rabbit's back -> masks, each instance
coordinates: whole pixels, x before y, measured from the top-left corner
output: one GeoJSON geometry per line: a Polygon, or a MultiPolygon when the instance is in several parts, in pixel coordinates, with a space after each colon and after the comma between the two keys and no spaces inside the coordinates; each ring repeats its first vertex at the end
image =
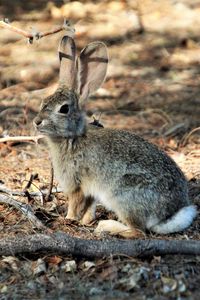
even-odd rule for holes
{"type": "Polygon", "coordinates": [[[174,161],[156,146],[146,141],[140,137],[130,132],[107,129],[90,129],[87,133],[87,138],[83,141],[85,149],[82,154],[84,163],[80,167],[80,175],[82,184],[86,194],[90,194],[99,199],[108,208],[118,212],[118,217],[122,211],[122,220],[127,213],[127,220],[131,218],[130,223],[134,222],[143,227],[147,216],[157,216],[161,219],[167,219],[181,208],[189,204],[187,182],[184,175],[174,161]]]}
{"type": "MultiPolygon", "coordinates": [[[[95,164],[95,168],[99,166],[103,172],[105,168],[105,172],[116,174],[118,176],[132,174],[144,176],[144,180],[148,182],[158,182],[158,180],[166,176],[170,181],[173,179],[181,183],[186,181],[182,172],[176,164],[165,152],[161,150],[155,145],[150,143],[134,133],[128,131],[108,129],[95,129],[91,128],[87,133],[87,136],[84,147],[86,147],[85,155],[87,155],[87,160],[91,161],[95,164]]],[[[127,180],[128,182],[128,175],[127,180]]]]}

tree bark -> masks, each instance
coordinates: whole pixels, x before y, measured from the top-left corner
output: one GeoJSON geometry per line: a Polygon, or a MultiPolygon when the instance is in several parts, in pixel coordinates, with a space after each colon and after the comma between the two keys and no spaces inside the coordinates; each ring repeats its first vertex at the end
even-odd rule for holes
{"type": "Polygon", "coordinates": [[[113,255],[125,255],[133,257],[159,256],[168,254],[175,255],[173,254],[190,255],[200,255],[200,241],[188,240],[111,240],[92,240],[80,239],[61,232],[50,234],[38,234],[23,236],[19,235],[15,237],[5,238],[0,240],[0,255],[13,255],[29,253],[43,253],[62,254],[90,258],[98,258],[113,255]]]}

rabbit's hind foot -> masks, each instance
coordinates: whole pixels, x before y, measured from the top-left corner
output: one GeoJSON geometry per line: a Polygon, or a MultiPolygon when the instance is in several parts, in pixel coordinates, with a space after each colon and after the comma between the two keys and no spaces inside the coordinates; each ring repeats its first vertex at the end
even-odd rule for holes
{"type": "Polygon", "coordinates": [[[91,223],[95,218],[96,203],[95,202],[89,207],[88,208],[80,221],[81,224],[83,225],[87,225],[91,223]]]}
{"type": "Polygon", "coordinates": [[[100,234],[105,232],[110,234],[111,235],[118,235],[124,238],[139,238],[144,237],[144,233],[138,229],[127,226],[118,221],[112,220],[104,220],[100,221],[96,229],[95,228],[95,233],[100,234]]]}

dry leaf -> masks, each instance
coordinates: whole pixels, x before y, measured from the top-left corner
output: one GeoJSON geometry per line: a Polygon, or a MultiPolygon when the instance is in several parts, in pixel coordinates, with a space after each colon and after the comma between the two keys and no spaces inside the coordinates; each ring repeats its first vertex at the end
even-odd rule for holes
{"type": "Polygon", "coordinates": [[[6,285],[2,285],[4,286],[0,289],[0,293],[7,293],[8,290],[8,286],[6,285]]]}
{"type": "Polygon", "coordinates": [[[111,266],[103,270],[100,274],[100,278],[103,280],[113,280],[117,278],[117,274],[118,270],[116,266],[111,266]]]}
{"type": "Polygon", "coordinates": [[[1,260],[4,262],[8,264],[9,264],[9,265],[13,270],[18,271],[18,265],[16,265],[20,262],[19,261],[16,257],[10,256],[6,256],[8,257],[5,257],[1,260]]]}
{"type": "Polygon", "coordinates": [[[81,267],[83,271],[87,271],[92,268],[95,267],[95,263],[90,261],[85,261],[82,265],[81,267]]]}
{"type": "Polygon", "coordinates": [[[178,290],[180,293],[184,293],[186,291],[186,287],[185,283],[181,280],[178,280],[178,290]]]}
{"type": "Polygon", "coordinates": [[[77,265],[75,260],[70,260],[72,261],[68,261],[63,264],[62,263],[61,269],[65,271],[66,272],[73,272],[77,270],[77,265]]]}
{"type": "Polygon", "coordinates": [[[176,290],[177,286],[177,281],[175,279],[167,277],[162,276],[161,278],[163,285],[163,292],[166,294],[172,291],[176,290]]]}
{"type": "Polygon", "coordinates": [[[45,273],[46,273],[47,270],[45,261],[44,260],[39,258],[36,262],[33,263],[33,274],[37,276],[39,276],[45,273]]]}
{"type": "Polygon", "coordinates": [[[131,290],[135,287],[137,286],[137,284],[141,278],[141,274],[139,273],[140,272],[136,273],[130,276],[131,277],[126,277],[119,280],[117,286],[121,288],[126,291],[130,291],[131,290]]]}
{"type": "Polygon", "coordinates": [[[118,281],[117,286],[121,288],[126,291],[130,291],[131,290],[138,285],[138,282],[143,278],[146,280],[148,280],[148,272],[150,272],[150,269],[147,268],[142,266],[141,267],[133,268],[130,264],[126,264],[128,265],[125,265],[123,269],[122,269],[124,273],[126,272],[132,275],[128,276],[128,275],[122,278],[118,281]]]}
{"type": "Polygon", "coordinates": [[[57,256],[51,256],[53,257],[48,257],[46,260],[47,263],[51,265],[57,265],[62,262],[63,259],[61,257],[57,256]]]}

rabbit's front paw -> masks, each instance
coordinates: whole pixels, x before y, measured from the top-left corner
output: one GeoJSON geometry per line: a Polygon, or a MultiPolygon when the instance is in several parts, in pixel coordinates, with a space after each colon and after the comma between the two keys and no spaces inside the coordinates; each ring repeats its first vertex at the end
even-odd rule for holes
{"type": "Polygon", "coordinates": [[[66,217],[64,218],[67,219],[74,220],[78,220],[79,219],[78,216],[77,216],[73,213],[72,212],[68,212],[66,217]]]}

